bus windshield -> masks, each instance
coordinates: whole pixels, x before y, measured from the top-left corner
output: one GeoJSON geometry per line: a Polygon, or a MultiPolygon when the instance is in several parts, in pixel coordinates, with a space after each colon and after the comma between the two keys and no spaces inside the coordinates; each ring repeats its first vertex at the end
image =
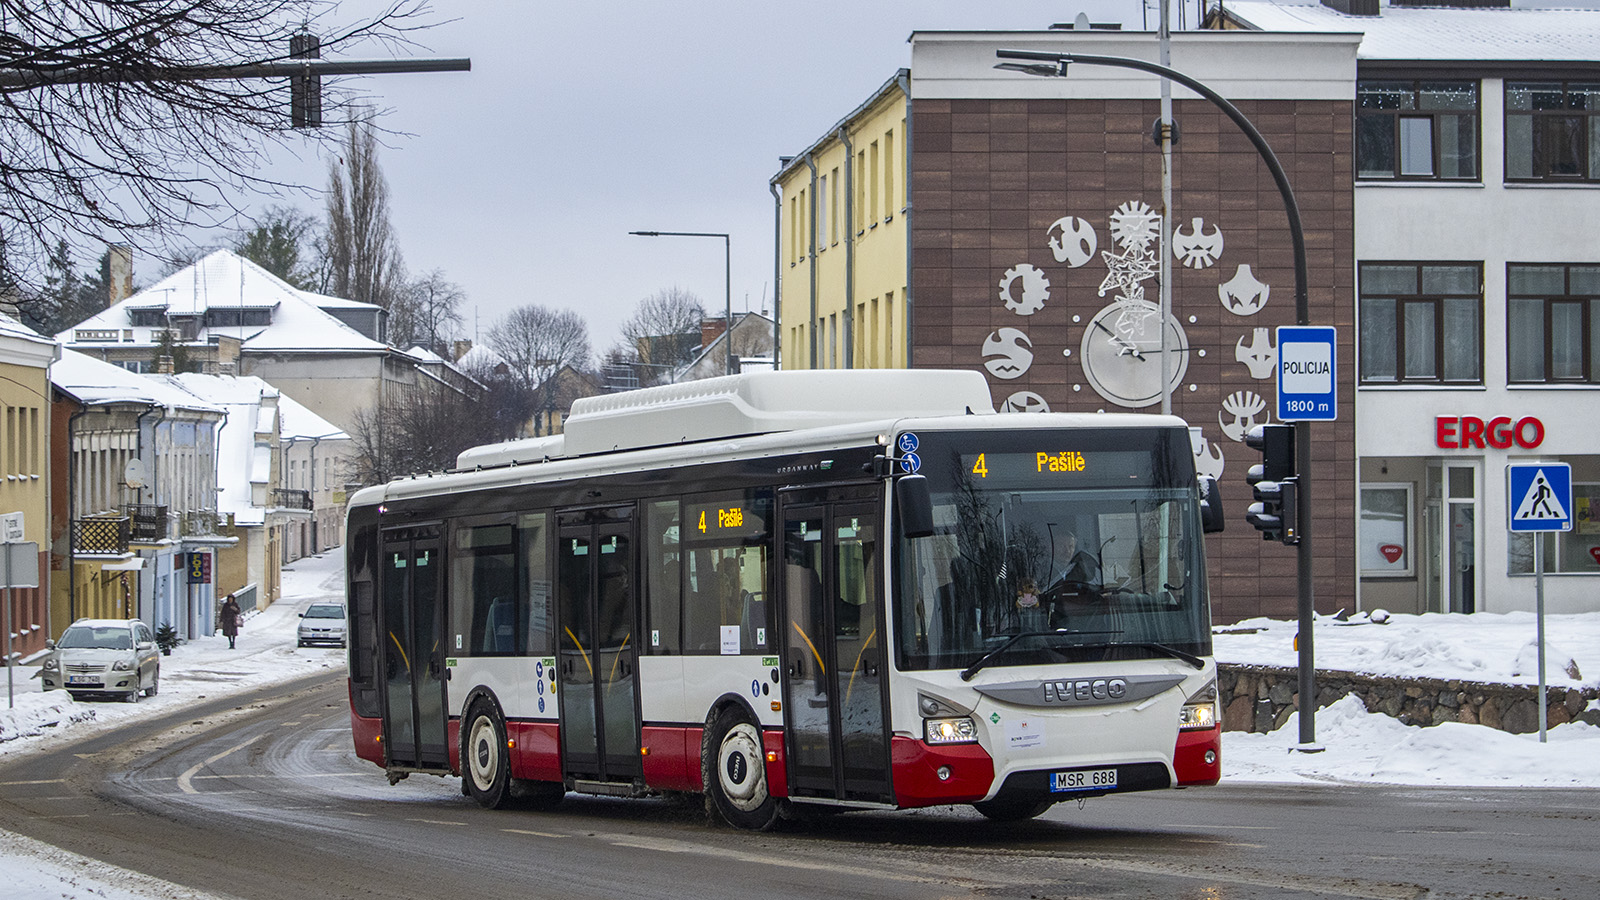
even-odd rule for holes
{"type": "Polygon", "coordinates": [[[958,669],[1160,657],[1192,658],[1211,654],[1204,560],[1194,471],[1187,434],[1179,429],[1092,429],[920,434],[920,453],[934,502],[935,535],[901,541],[895,597],[898,666],[903,670],[958,669]]]}

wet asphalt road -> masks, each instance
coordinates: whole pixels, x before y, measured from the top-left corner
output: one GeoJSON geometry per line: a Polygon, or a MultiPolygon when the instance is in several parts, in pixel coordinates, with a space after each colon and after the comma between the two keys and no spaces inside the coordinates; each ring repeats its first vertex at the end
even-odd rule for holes
{"type": "Polygon", "coordinates": [[[415,775],[391,788],[380,769],[353,757],[343,679],[319,676],[118,729],[48,755],[31,754],[0,762],[0,827],[192,888],[244,898],[609,898],[654,897],[696,900],[860,897],[941,900],[947,898],[1251,900],[1317,898],[1600,898],[1600,791],[1442,789],[1237,785],[1064,803],[1032,822],[997,826],[964,807],[895,813],[859,812],[806,820],[778,833],[748,834],[712,824],[698,801],[600,799],[571,794],[557,811],[484,811],[460,794],[459,780],[415,775]]]}

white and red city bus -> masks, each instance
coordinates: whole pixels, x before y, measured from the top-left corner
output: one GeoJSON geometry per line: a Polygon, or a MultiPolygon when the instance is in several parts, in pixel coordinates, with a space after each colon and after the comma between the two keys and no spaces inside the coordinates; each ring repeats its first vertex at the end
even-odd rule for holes
{"type": "Polygon", "coordinates": [[[994,414],[985,379],[971,371],[759,372],[577,400],[562,435],[468,450],[451,473],[411,477],[361,491],[350,501],[347,558],[352,726],[358,755],[385,768],[392,783],[414,772],[462,776],[464,792],[485,806],[553,804],[570,791],[627,796],[704,791],[731,825],[763,829],[804,805],[873,810],[967,803],[993,819],[1026,819],[1059,800],[1217,782],[1220,748],[1202,533],[1212,520],[1182,420],[1155,415],[994,414]]]}

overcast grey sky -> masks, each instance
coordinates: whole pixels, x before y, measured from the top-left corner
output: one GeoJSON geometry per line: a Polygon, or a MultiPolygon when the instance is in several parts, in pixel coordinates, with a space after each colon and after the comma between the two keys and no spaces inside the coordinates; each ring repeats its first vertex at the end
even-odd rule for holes
{"type": "MultiPolygon", "coordinates": [[[[630,237],[630,229],[731,233],[733,309],[772,309],[774,203],[767,187],[780,157],[801,151],[909,62],[908,37],[913,30],[1039,29],[1086,11],[1096,21],[1122,21],[1129,30],[1142,27],[1140,0],[1088,0],[1084,3],[818,0],[802,5],[754,2],[608,3],[503,2],[438,2],[438,15],[456,20],[424,33],[416,56],[472,58],[471,73],[373,76],[361,85],[390,111],[384,126],[401,133],[380,156],[391,190],[392,219],[411,272],[442,269],[468,292],[466,336],[472,336],[474,313],[482,333],[509,310],[527,302],[576,310],[588,320],[596,353],[611,347],[639,298],[674,285],[696,292],[713,312],[723,307],[724,259],[718,239],[630,237]]],[[[327,181],[323,162],[284,164],[282,175],[320,187],[327,181]]],[[[318,200],[298,204],[321,215],[318,200]]],[[[354,12],[366,1],[344,3],[354,12]]]]}

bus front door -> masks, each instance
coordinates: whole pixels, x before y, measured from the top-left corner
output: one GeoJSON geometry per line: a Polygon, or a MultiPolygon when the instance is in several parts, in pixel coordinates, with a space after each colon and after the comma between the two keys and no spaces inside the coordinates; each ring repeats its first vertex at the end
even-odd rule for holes
{"type": "Polygon", "coordinates": [[[784,658],[790,788],[792,796],[875,802],[893,802],[884,708],[884,643],[881,624],[879,515],[876,502],[840,500],[784,506],[784,658]]]}
{"type": "Polygon", "coordinates": [[[558,587],[558,667],[562,693],[560,731],[564,771],[570,778],[625,782],[641,775],[639,722],[636,683],[636,607],[631,508],[562,513],[557,567],[558,587]]]}
{"type": "Polygon", "coordinates": [[[439,526],[420,526],[384,532],[381,578],[380,664],[384,673],[384,744],[387,749],[387,764],[398,769],[448,771],[447,718],[443,679],[443,607],[441,590],[442,546],[439,526]]]}

